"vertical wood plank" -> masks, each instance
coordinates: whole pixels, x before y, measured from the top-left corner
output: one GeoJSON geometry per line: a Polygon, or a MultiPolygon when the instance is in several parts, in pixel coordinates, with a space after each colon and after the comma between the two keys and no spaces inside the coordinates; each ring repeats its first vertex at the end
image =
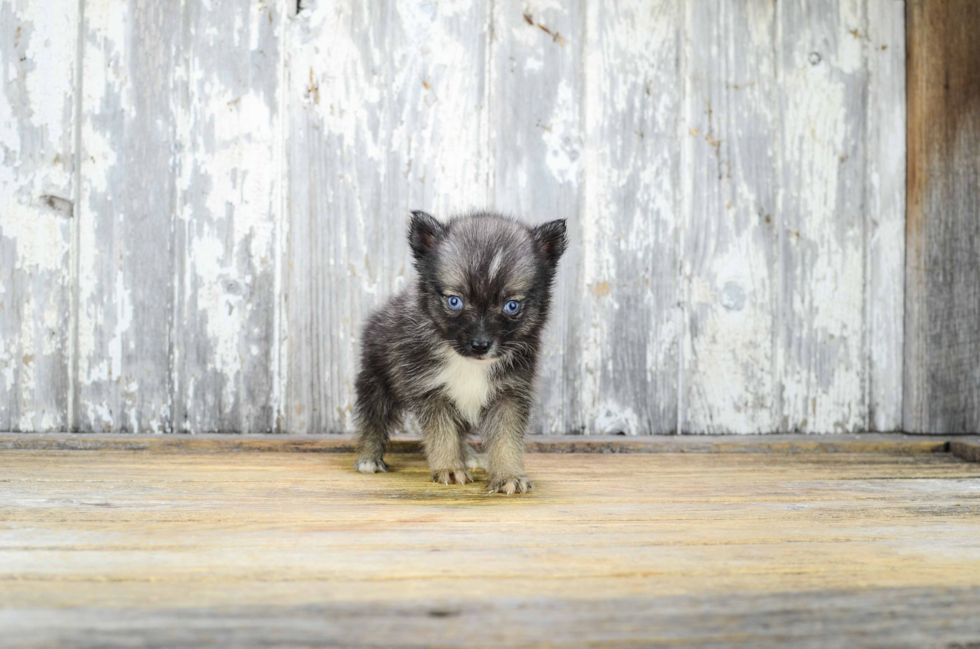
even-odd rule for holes
{"type": "Polygon", "coordinates": [[[208,4],[184,2],[176,73],[177,135],[179,143],[175,239],[176,303],[173,338],[174,427],[178,431],[260,433],[274,431],[277,425],[274,392],[278,374],[276,267],[278,260],[277,224],[280,211],[281,136],[280,117],[281,30],[284,23],[283,4],[255,0],[208,4]]]}
{"type": "Polygon", "coordinates": [[[901,430],[902,412],[904,336],[905,201],[906,146],[905,25],[905,3],[892,0],[868,0],[868,91],[866,201],[868,259],[866,307],[868,338],[868,428],[877,431],[901,430]]]}
{"type": "Polygon", "coordinates": [[[773,310],[778,284],[779,262],[776,226],[778,187],[779,117],[774,44],[778,37],[775,2],[763,1],[745,3],[688,1],[686,23],[687,130],[684,134],[690,187],[689,216],[684,235],[683,266],[687,287],[687,326],[684,364],[683,431],[700,433],[771,432],[778,426],[773,369],[774,325],[773,310]]]}
{"type": "Polygon", "coordinates": [[[778,57],[782,119],[779,226],[781,265],[778,323],[777,372],[781,390],[781,430],[805,432],[853,432],[867,428],[865,299],[866,245],[865,185],[867,169],[866,128],[867,75],[865,53],[867,34],[865,4],[857,0],[845,0],[814,3],[792,0],[778,3],[780,15],[778,57]]]}
{"type": "Polygon", "coordinates": [[[82,83],[80,202],[78,207],[77,352],[75,428],[86,431],[165,432],[172,430],[169,360],[173,311],[173,237],[175,197],[174,151],[175,147],[174,64],[180,36],[180,4],[153,0],[130,0],[126,3],[92,0],[85,3],[83,40],[85,44],[82,83]]]}
{"type": "Polygon", "coordinates": [[[422,208],[444,217],[453,211],[484,205],[486,169],[481,156],[485,134],[486,3],[475,0],[452,4],[381,3],[331,1],[306,4],[290,29],[288,59],[289,145],[289,221],[284,261],[287,333],[283,425],[288,432],[338,432],[350,429],[360,327],[370,311],[413,278],[405,237],[409,210],[422,208]]]}
{"type": "Polygon", "coordinates": [[[28,3],[5,0],[0,3],[0,430],[39,432],[63,430],[68,423],[71,218],[73,214],[73,126],[78,18],[77,0],[58,0],[52,3],[28,3]]]}
{"type": "MultiPolygon", "coordinates": [[[[580,338],[583,319],[576,307],[584,291],[581,263],[587,228],[581,219],[583,127],[581,109],[583,98],[582,76],[585,9],[583,1],[556,3],[538,1],[496,0],[492,3],[492,30],[489,97],[490,204],[499,211],[536,223],[565,218],[571,245],[561,261],[556,281],[552,314],[543,341],[539,365],[538,410],[531,425],[532,432],[558,433],[591,430],[596,396],[592,396],[577,368],[589,363],[575,341],[580,338]]],[[[596,373],[600,368],[591,366],[583,372],[596,373]]]]}
{"type": "Polygon", "coordinates": [[[903,425],[907,431],[938,433],[980,432],[980,230],[980,154],[980,38],[980,4],[967,0],[909,0],[907,5],[908,89],[908,194],[906,268],[905,367],[903,425]]]}
{"type": "Polygon", "coordinates": [[[563,315],[575,337],[564,342],[573,352],[566,368],[567,393],[578,409],[565,417],[587,432],[641,434],[674,432],[677,425],[677,389],[678,355],[682,332],[679,314],[678,249],[681,221],[681,163],[679,133],[682,121],[683,87],[680,52],[682,28],[681,3],[676,0],[649,2],[625,0],[617,3],[588,2],[586,27],[585,100],[584,207],[572,246],[578,253],[564,270],[576,282],[567,284],[563,315]]]}

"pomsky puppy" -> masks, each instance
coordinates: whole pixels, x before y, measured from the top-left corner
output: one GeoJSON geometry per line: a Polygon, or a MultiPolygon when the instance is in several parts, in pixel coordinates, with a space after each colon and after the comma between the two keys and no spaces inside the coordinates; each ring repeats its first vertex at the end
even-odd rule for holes
{"type": "Polygon", "coordinates": [[[409,241],[417,273],[417,283],[391,299],[368,319],[363,331],[361,368],[356,383],[355,417],[358,439],[357,471],[364,473],[387,472],[383,457],[391,432],[399,427],[405,412],[414,414],[422,430],[423,446],[434,482],[464,484],[473,479],[468,469],[486,468],[490,492],[523,493],[533,488],[523,469],[524,436],[532,406],[537,355],[551,300],[551,287],[559,260],[567,245],[565,220],[557,220],[533,227],[495,213],[479,212],[453,218],[444,224],[425,212],[415,211],[410,222],[409,241]],[[483,438],[484,455],[477,455],[466,440],[472,432],[483,438]]]}

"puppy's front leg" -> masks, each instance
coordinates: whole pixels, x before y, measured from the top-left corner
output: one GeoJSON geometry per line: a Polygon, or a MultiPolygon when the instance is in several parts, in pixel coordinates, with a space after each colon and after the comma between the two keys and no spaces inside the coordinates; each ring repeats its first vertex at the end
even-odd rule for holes
{"type": "Polygon", "coordinates": [[[471,474],[467,470],[465,464],[466,459],[461,444],[461,425],[455,412],[447,402],[435,401],[427,406],[418,416],[422,430],[423,446],[428,460],[433,481],[448,485],[454,483],[462,485],[473,481],[471,474]]]}
{"type": "Polygon", "coordinates": [[[523,457],[525,448],[524,437],[530,411],[530,403],[515,395],[504,394],[500,396],[485,414],[482,425],[487,466],[489,491],[510,494],[527,492],[532,489],[532,484],[524,473],[523,457]]]}

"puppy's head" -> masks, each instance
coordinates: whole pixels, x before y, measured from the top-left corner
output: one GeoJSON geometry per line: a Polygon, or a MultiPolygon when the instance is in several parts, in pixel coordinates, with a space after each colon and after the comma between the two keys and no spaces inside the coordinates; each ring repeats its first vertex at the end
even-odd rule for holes
{"type": "Polygon", "coordinates": [[[547,317],[552,283],[558,262],[567,245],[565,220],[556,220],[534,227],[492,213],[478,213],[453,219],[444,225],[425,212],[415,211],[412,216],[409,239],[419,277],[421,306],[444,341],[457,353],[465,357],[478,360],[499,358],[520,349],[522,345],[536,344],[541,329],[547,317]]]}

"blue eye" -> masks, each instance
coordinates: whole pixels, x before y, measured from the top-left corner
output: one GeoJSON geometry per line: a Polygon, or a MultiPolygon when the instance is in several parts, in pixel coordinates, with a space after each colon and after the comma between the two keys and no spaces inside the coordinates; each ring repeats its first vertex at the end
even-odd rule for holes
{"type": "Polygon", "coordinates": [[[449,296],[447,301],[448,305],[451,309],[456,310],[462,309],[463,304],[462,299],[457,296],[449,296]]]}
{"type": "Polygon", "coordinates": [[[504,306],[504,312],[510,314],[515,314],[519,311],[520,305],[519,301],[512,300],[507,302],[504,306]]]}

